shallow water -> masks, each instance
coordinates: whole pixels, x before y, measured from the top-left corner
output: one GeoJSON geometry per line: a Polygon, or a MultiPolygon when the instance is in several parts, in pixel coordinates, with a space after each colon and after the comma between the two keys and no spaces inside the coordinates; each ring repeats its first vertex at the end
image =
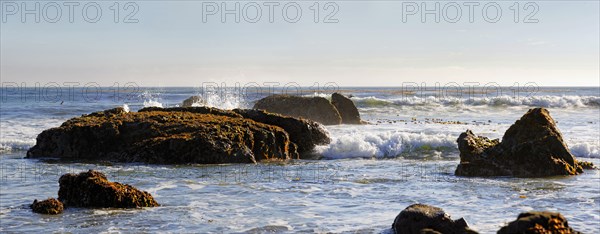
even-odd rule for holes
{"type": "MultiPolygon", "coordinates": [[[[494,233],[504,224],[515,219],[520,212],[534,210],[560,211],[575,229],[587,233],[600,233],[600,170],[587,170],[583,175],[530,179],[518,178],[465,178],[452,175],[459,160],[455,141],[457,136],[466,129],[491,137],[501,137],[504,131],[530,107],[541,104],[549,108],[572,151],[578,158],[600,164],[598,149],[600,138],[600,107],[592,103],[558,104],[582,94],[586,99],[600,96],[595,89],[540,92],[538,99],[548,100],[534,105],[523,101],[497,105],[481,104],[463,100],[456,103],[441,102],[416,104],[394,103],[399,98],[387,90],[367,91],[355,88],[354,97],[363,118],[375,124],[358,126],[328,126],[333,142],[317,149],[325,160],[299,160],[283,164],[236,165],[154,165],[107,163],[72,163],[24,159],[26,149],[35,143],[35,136],[44,129],[60,125],[66,119],[90,112],[121,105],[108,100],[60,104],[11,102],[3,104],[0,113],[2,153],[0,159],[0,232],[33,232],[56,231],[62,232],[141,231],[196,232],[343,232],[376,233],[388,232],[396,215],[408,205],[419,202],[442,207],[455,219],[464,217],[474,229],[484,233],[494,233]],[[62,215],[52,216],[35,214],[26,206],[34,200],[57,196],[59,175],[83,171],[93,168],[107,173],[110,180],[130,184],[151,193],[162,206],[157,208],[133,209],[66,209],[62,215]],[[463,122],[459,124],[434,124],[433,118],[463,122]],[[388,104],[364,102],[361,98],[373,96],[388,104]]],[[[155,95],[149,99],[147,95],[137,102],[126,102],[133,110],[138,109],[151,100],[168,107],[194,93],[193,89],[172,89],[155,95]]]]}

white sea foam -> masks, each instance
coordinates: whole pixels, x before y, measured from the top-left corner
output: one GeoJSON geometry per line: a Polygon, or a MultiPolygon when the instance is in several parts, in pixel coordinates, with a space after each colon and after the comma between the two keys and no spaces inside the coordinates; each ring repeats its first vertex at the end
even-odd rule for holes
{"type": "Polygon", "coordinates": [[[332,159],[360,157],[375,157],[379,158],[388,157],[396,157],[405,153],[412,153],[433,150],[447,150],[456,149],[456,136],[441,134],[430,134],[412,133],[397,131],[380,132],[380,133],[356,131],[352,133],[342,135],[333,138],[332,143],[326,146],[318,146],[316,150],[326,158],[332,159]]]}
{"type": "Polygon", "coordinates": [[[352,100],[356,102],[359,107],[371,107],[395,105],[406,106],[425,106],[429,105],[436,106],[456,106],[460,105],[475,106],[492,106],[496,107],[507,106],[524,106],[547,107],[558,107],[562,108],[569,107],[600,107],[600,97],[596,96],[543,96],[521,97],[516,97],[504,95],[495,97],[477,97],[469,98],[447,97],[437,97],[433,96],[423,97],[417,97],[413,96],[409,97],[386,99],[372,96],[368,97],[352,97],[352,100]]]}
{"type": "Polygon", "coordinates": [[[0,139],[0,153],[9,152],[14,151],[27,150],[35,145],[35,139],[0,139]]]}
{"type": "Polygon", "coordinates": [[[600,158],[600,148],[598,144],[590,143],[575,143],[577,144],[568,145],[571,147],[569,147],[573,155],[577,157],[598,158],[600,158]]]}

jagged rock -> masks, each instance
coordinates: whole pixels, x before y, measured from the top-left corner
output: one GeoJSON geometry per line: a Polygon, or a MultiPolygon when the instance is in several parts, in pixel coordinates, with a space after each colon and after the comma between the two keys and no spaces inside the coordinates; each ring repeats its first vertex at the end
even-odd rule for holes
{"type": "Polygon", "coordinates": [[[195,104],[202,104],[204,103],[203,99],[199,96],[191,96],[183,101],[181,107],[192,107],[194,103],[195,104]]]}
{"type": "Polygon", "coordinates": [[[186,163],[212,164],[217,163],[253,163],[263,160],[284,160],[298,157],[295,144],[289,140],[288,134],[282,128],[257,122],[243,117],[235,112],[209,108],[194,108],[165,109],[159,108],[147,108],[139,112],[118,112],[118,114],[108,114],[100,112],[68,120],[59,127],[46,130],[38,135],[36,145],[27,152],[27,158],[48,157],[81,160],[110,160],[126,162],[140,162],[165,164],[186,163]]]}
{"type": "Polygon", "coordinates": [[[343,124],[362,124],[358,110],[352,100],[338,93],[333,93],[331,103],[335,106],[339,113],[341,117],[343,124]]]}
{"type": "Polygon", "coordinates": [[[582,172],[582,168],[571,153],[564,141],[554,121],[547,110],[543,108],[535,108],[530,110],[519,120],[508,129],[503,137],[501,142],[497,140],[492,140],[474,135],[469,129],[460,135],[457,141],[461,160],[454,174],[461,176],[504,176],[527,177],[538,177],[558,175],[575,175],[582,172]]]}
{"type": "Polygon", "coordinates": [[[125,185],[115,182],[109,182],[103,173],[92,170],[76,174],[65,174],[61,176],[59,180],[60,188],[58,193],[59,199],[66,207],[87,207],[106,208],[110,207],[117,208],[155,207],[159,205],[149,193],[139,190],[132,186],[125,184],[125,185]]]}
{"type": "Polygon", "coordinates": [[[54,198],[51,198],[38,202],[37,198],[30,207],[31,207],[32,211],[37,213],[44,214],[49,214],[53,215],[62,213],[64,209],[63,203],[62,203],[58,200],[54,198]]]}
{"type": "Polygon", "coordinates": [[[526,234],[536,234],[557,233],[566,234],[577,233],[581,233],[576,231],[569,227],[567,220],[559,213],[549,212],[539,212],[533,211],[531,212],[521,213],[515,221],[511,222],[506,226],[503,227],[496,233],[501,234],[517,234],[521,233],[526,234]]]}
{"type": "Polygon", "coordinates": [[[449,215],[440,208],[423,204],[413,204],[404,209],[395,219],[392,228],[396,234],[430,233],[442,233],[446,234],[459,233],[469,233],[473,234],[478,232],[469,229],[467,222],[462,218],[457,220],[452,220],[449,215]]]}
{"type": "Polygon", "coordinates": [[[285,95],[271,95],[256,102],[253,108],[268,111],[266,112],[276,113],[284,115],[312,120],[325,125],[336,125],[341,124],[341,118],[338,111],[330,101],[322,97],[304,97],[285,95]]]}
{"type": "Polygon", "coordinates": [[[239,109],[232,110],[245,118],[251,119],[257,122],[263,123],[280,127],[284,129],[289,134],[290,140],[296,144],[301,157],[312,151],[316,145],[324,145],[329,144],[331,140],[328,133],[321,124],[310,120],[293,118],[294,117],[283,116],[278,114],[270,113],[261,110],[239,109]]]}

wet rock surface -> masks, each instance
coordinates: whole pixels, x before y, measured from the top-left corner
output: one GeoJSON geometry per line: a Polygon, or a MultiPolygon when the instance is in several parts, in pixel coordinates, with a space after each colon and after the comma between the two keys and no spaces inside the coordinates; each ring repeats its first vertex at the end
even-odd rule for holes
{"type": "Polygon", "coordinates": [[[182,102],[181,107],[191,107],[195,104],[199,105],[204,103],[203,99],[199,96],[192,96],[186,99],[182,102]]]}
{"type": "Polygon", "coordinates": [[[213,164],[218,163],[253,163],[263,160],[282,160],[298,158],[297,147],[289,138],[288,133],[280,127],[261,123],[243,117],[235,112],[209,108],[193,108],[147,108],[137,112],[126,112],[120,108],[90,114],[68,120],[59,127],[46,130],[38,135],[36,145],[27,152],[27,158],[48,157],[75,160],[110,160],[124,162],[140,162],[166,164],[187,163],[213,164]]]}
{"type": "Polygon", "coordinates": [[[43,214],[47,214],[54,215],[62,213],[64,209],[63,203],[58,200],[54,198],[50,198],[42,201],[34,200],[34,202],[30,206],[33,212],[43,214]]]}
{"type": "Polygon", "coordinates": [[[396,234],[431,233],[477,233],[469,228],[465,220],[461,218],[456,220],[452,220],[449,215],[440,208],[423,204],[413,204],[404,209],[395,219],[392,228],[396,234]]]}
{"type": "Polygon", "coordinates": [[[155,207],[159,205],[149,193],[137,189],[132,186],[126,184],[124,185],[117,182],[110,182],[103,173],[92,170],[76,174],[66,174],[61,176],[59,180],[60,188],[58,193],[59,199],[65,206],[70,207],[113,208],[126,208],[149,207],[155,207]]]}
{"type": "Polygon", "coordinates": [[[339,113],[341,117],[343,124],[361,124],[363,123],[360,118],[360,115],[353,101],[345,96],[341,94],[337,93],[333,93],[331,103],[335,106],[339,113]]]}
{"type": "Polygon", "coordinates": [[[574,230],[569,226],[567,221],[560,213],[548,212],[541,212],[534,211],[522,213],[518,216],[517,220],[511,222],[506,226],[503,227],[496,233],[501,234],[516,234],[514,233],[533,234],[560,233],[562,234],[581,233],[574,230]]]}
{"type": "Polygon", "coordinates": [[[497,139],[493,140],[473,134],[469,129],[460,135],[457,141],[461,160],[454,174],[461,176],[503,176],[526,177],[539,177],[559,175],[575,175],[583,172],[581,165],[571,153],[564,141],[554,121],[547,110],[543,108],[535,108],[530,110],[506,131],[501,142],[497,139]]]}
{"type": "Polygon", "coordinates": [[[286,95],[271,95],[256,102],[253,109],[257,109],[264,110],[271,113],[277,113],[283,115],[308,119],[326,125],[337,125],[342,123],[342,119],[336,107],[328,100],[322,97],[305,97],[286,95]]]}

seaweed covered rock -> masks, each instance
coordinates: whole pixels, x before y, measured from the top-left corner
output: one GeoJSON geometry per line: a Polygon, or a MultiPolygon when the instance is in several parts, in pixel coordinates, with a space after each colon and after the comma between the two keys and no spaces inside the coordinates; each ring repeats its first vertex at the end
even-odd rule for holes
{"type": "Polygon", "coordinates": [[[137,112],[126,112],[116,109],[99,112],[68,120],[59,127],[46,130],[38,135],[36,145],[27,152],[27,158],[51,157],[74,160],[109,160],[125,162],[140,162],[165,164],[188,163],[212,164],[219,163],[254,163],[261,160],[283,160],[298,157],[296,146],[289,138],[288,134],[280,127],[256,122],[231,111],[226,111],[213,108],[199,108],[194,107],[169,109],[155,108],[147,108],[137,112]]]}
{"type": "Polygon", "coordinates": [[[567,221],[560,213],[548,212],[539,212],[533,211],[529,212],[521,213],[515,221],[511,222],[506,226],[503,227],[496,233],[501,234],[516,234],[520,233],[527,234],[531,233],[532,234],[559,233],[563,234],[580,233],[580,232],[575,231],[569,226],[567,221]]]}
{"type": "Polygon", "coordinates": [[[504,176],[527,177],[538,177],[558,175],[576,175],[583,171],[581,166],[571,153],[564,141],[554,121],[547,110],[543,108],[530,109],[521,119],[519,119],[507,130],[501,141],[488,139],[484,137],[477,136],[468,130],[460,135],[457,141],[460,154],[460,162],[454,174],[461,176],[504,176]]]}
{"type": "Polygon", "coordinates": [[[341,124],[342,120],[338,111],[334,105],[328,100],[322,97],[305,97],[286,95],[271,95],[256,102],[253,108],[262,110],[273,113],[312,120],[325,125],[336,125],[341,124]]]}
{"type": "Polygon", "coordinates": [[[343,124],[362,124],[358,110],[352,100],[339,93],[333,93],[332,96],[331,103],[335,106],[339,113],[341,117],[343,124]]]}
{"type": "Polygon", "coordinates": [[[312,151],[316,145],[324,145],[329,144],[331,140],[328,133],[321,124],[307,119],[299,119],[272,113],[268,113],[262,110],[244,109],[237,109],[232,110],[245,118],[251,119],[257,122],[263,123],[280,127],[284,129],[289,134],[290,140],[296,144],[298,148],[298,151],[302,156],[312,151]]]}
{"type": "Polygon", "coordinates": [[[458,234],[467,233],[477,233],[469,228],[467,223],[463,218],[456,220],[452,220],[449,215],[440,208],[423,204],[413,204],[404,209],[395,219],[392,228],[396,234],[430,233],[446,233],[450,234],[454,233],[458,234]]]}
{"type": "Polygon", "coordinates": [[[199,96],[192,96],[186,99],[182,102],[181,107],[191,107],[195,105],[193,104],[204,104],[204,103],[203,99],[199,96]]]}
{"type": "Polygon", "coordinates": [[[125,184],[125,185],[115,182],[110,182],[103,173],[91,170],[77,174],[66,174],[61,176],[59,180],[60,187],[58,192],[59,200],[63,202],[65,206],[69,207],[122,208],[155,207],[159,205],[149,193],[137,189],[132,186],[125,184]]]}
{"type": "Polygon", "coordinates": [[[63,203],[58,200],[54,198],[50,198],[42,201],[34,200],[32,205],[30,205],[31,208],[33,212],[43,214],[49,214],[53,215],[62,213],[64,209],[63,203]]]}

